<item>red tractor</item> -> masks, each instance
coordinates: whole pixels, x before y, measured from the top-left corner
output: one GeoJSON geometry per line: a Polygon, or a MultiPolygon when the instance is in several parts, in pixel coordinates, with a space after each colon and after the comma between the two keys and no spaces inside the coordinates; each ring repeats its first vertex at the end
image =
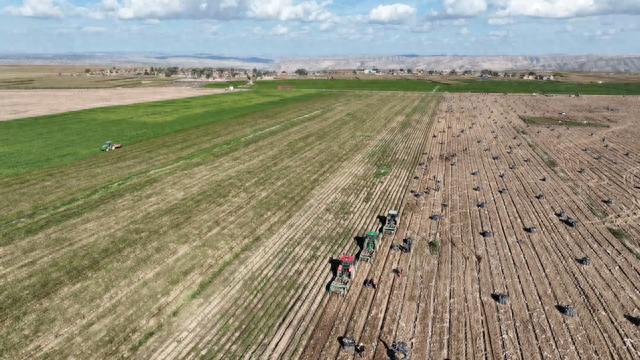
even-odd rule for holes
{"type": "Polygon", "coordinates": [[[336,275],[330,285],[329,290],[330,293],[337,293],[345,296],[355,275],[356,264],[354,256],[349,256],[345,255],[340,257],[336,275]]]}

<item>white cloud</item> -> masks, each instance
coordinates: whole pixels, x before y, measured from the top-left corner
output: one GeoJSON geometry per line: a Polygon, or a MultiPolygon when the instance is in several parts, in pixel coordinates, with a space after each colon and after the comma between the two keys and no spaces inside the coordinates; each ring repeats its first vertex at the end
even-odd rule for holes
{"type": "Polygon", "coordinates": [[[618,33],[618,29],[612,28],[608,29],[599,29],[593,32],[585,32],[584,35],[590,38],[598,40],[608,40],[618,33]]]}
{"type": "MultiPolygon", "coordinates": [[[[304,1],[300,3],[296,4],[291,0],[255,0],[249,2],[249,10],[248,14],[250,17],[266,19],[278,19],[283,21],[290,20],[313,21],[328,21],[333,15],[326,8],[331,2],[304,1]]],[[[226,2],[237,1],[239,0],[226,0],[226,2]]]]}
{"type": "Polygon", "coordinates": [[[81,27],[81,31],[88,33],[103,33],[107,31],[107,29],[103,27],[95,26],[86,26],[82,28],[81,27]]]}
{"type": "Polygon", "coordinates": [[[495,18],[521,16],[547,18],[567,18],[615,14],[640,14],[640,0],[442,0],[443,14],[433,13],[430,17],[474,17],[487,13],[494,18],[489,18],[489,23],[493,25],[502,25],[495,18]]]}
{"type": "MultiPolygon", "coordinates": [[[[87,0],[14,0],[22,3],[5,7],[3,12],[10,15],[28,17],[55,18],[74,16],[81,16],[96,19],[111,17],[122,19],[213,19],[217,20],[248,19],[310,22],[330,24],[354,21],[387,24],[413,24],[417,14],[416,7],[403,3],[384,4],[374,7],[368,14],[336,15],[330,11],[332,0],[87,0]]],[[[487,16],[489,25],[504,25],[510,23],[516,17],[559,18],[573,18],[602,15],[623,14],[640,14],[640,0],[442,0],[442,12],[429,11],[426,18],[441,19],[469,18],[483,15],[487,16]]]]}
{"type": "Polygon", "coordinates": [[[127,20],[132,19],[162,19],[173,18],[196,19],[216,19],[223,20],[249,18],[256,19],[325,22],[335,16],[327,9],[332,1],[302,0],[102,0],[86,7],[76,6],[64,0],[23,0],[23,4],[19,6],[11,6],[4,9],[7,13],[17,16],[48,17],[58,17],[80,15],[95,18],[102,18],[109,16],[127,20]]]}
{"type": "Polygon", "coordinates": [[[427,22],[415,26],[411,28],[411,31],[415,33],[425,33],[432,32],[433,30],[433,25],[431,22],[427,22]]]}
{"type": "Polygon", "coordinates": [[[289,29],[286,27],[280,24],[279,24],[272,29],[271,34],[274,35],[281,36],[285,35],[289,33],[289,29]]]}
{"type": "Polygon", "coordinates": [[[61,17],[64,15],[61,4],[53,0],[25,0],[21,6],[10,6],[5,8],[6,13],[16,16],[49,18],[54,17],[61,17]]]}
{"type": "Polygon", "coordinates": [[[218,35],[220,30],[221,26],[217,24],[205,24],[203,28],[204,32],[210,35],[218,35]]]}
{"type": "Polygon", "coordinates": [[[471,17],[479,15],[485,12],[488,8],[488,4],[486,0],[443,0],[443,6],[445,15],[452,17],[471,17]]]}
{"type": "Polygon", "coordinates": [[[326,22],[321,24],[320,23],[319,30],[323,32],[327,32],[333,30],[334,26],[336,26],[332,23],[330,22],[326,22]]]}
{"type": "Polygon", "coordinates": [[[179,1],[169,0],[124,0],[122,3],[109,1],[109,6],[113,8],[113,12],[119,19],[144,19],[153,18],[157,19],[164,18],[181,17],[186,14],[200,10],[202,14],[206,14],[208,2],[204,2],[197,4],[193,1],[177,0],[179,1]]]}
{"type": "Polygon", "coordinates": [[[496,2],[498,9],[496,13],[499,16],[523,16],[549,18],[567,18],[598,15],[640,13],[640,1],[636,0],[492,0],[496,2]]]}
{"type": "Polygon", "coordinates": [[[500,26],[505,25],[509,25],[514,23],[514,21],[512,18],[504,17],[498,17],[496,18],[489,18],[488,20],[488,24],[491,25],[495,25],[500,26]]]}
{"type": "Polygon", "coordinates": [[[389,24],[395,24],[406,23],[415,17],[416,11],[415,7],[400,3],[396,3],[389,5],[379,5],[371,10],[369,16],[369,21],[374,23],[389,24]]]}
{"type": "Polygon", "coordinates": [[[509,36],[509,33],[506,31],[490,31],[489,34],[490,37],[494,39],[501,39],[505,38],[509,36]]]}
{"type": "Polygon", "coordinates": [[[123,0],[119,2],[115,0],[103,0],[109,2],[112,10],[118,18],[125,19],[154,18],[190,18],[195,19],[204,18],[224,20],[231,19],[249,18],[288,21],[286,20],[307,21],[328,21],[333,15],[327,8],[331,2],[318,2],[314,0],[297,1],[291,0],[123,0]]]}

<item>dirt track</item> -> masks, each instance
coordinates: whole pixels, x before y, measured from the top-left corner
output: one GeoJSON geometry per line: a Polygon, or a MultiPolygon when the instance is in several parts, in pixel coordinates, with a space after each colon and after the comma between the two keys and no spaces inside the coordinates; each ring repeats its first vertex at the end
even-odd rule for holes
{"type": "Polygon", "coordinates": [[[199,89],[184,87],[155,87],[151,88],[125,88],[103,89],[84,89],[78,90],[74,89],[50,90],[0,90],[0,121],[74,111],[91,108],[147,102],[222,93],[225,89],[199,89]]]}

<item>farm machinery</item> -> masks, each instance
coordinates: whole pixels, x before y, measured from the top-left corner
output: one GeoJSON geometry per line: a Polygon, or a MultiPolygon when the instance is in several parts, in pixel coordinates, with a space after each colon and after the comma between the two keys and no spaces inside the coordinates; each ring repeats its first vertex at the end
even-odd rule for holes
{"type": "Polygon", "coordinates": [[[399,224],[399,214],[397,210],[389,210],[389,211],[387,215],[385,224],[383,228],[383,233],[393,234],[395,233],[399,224]]]}
{"type": "Polygon", "coordinates": [[[374,258],[377,247],[377,245],[379,238],[379,233],[374,231],[367,233],[363,244],[363,248],[359,258],[360,260],[368,262],[374,258]]]}
{"type": "Polygon", "coordinates": [[[356,265],[354,256],[344,255],[340,257],[336,275],[332,282],[330,283],[329,290],[330,293],[337,293],[341,295],[346,295],[355,274],[356,265]]]}
{"type": "Polygon", "coordinates": [[[391,360],[410,360],[410,349],[408,345],[404,342],[393,342],[391,346],[388,350],[388,355],[391,360]]]}
{"type": "Polygon", "coordinates": [[[101,146],[101,151],[112,151],[117,149],[122,148],[122,144],[114,144],[111,140],[107,141],[101,146]]]}

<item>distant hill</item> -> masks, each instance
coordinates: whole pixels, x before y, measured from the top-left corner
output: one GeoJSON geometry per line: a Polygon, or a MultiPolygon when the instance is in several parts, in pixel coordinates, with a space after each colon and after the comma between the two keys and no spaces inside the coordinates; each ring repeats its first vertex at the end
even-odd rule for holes
{"type": "Polygon", "coordinates": [[[531,70],[593,72],[640,72],[640,56],[610,56],[588,55],[556,55],[534,56],[435,56],[399,55],[395,56],[347,57],[323,58],[293,59],[283,60],[278,63],[280,70],[292,71],[298,68],[304,68],[308,70],[321,70],[367,68],[392,69],[406,68],[434,70],[472,70],[489,69],[497,71],[508,70],[531,70]]]}
{"type": "Polygon", "coordinates": [[[590,55],[501,56],[450,56],[446,55],[426,56],[412,54],[387,56],[360,56],[293,58],[276,60],[260,57],[239,57],[210,54],[143,54],[121,53],[80,53],[76,54],[0,54],[0,64],[23,64],[46,65],[56,64],[83,65],[111,65],[116,66],[139,65],[162,66],[203,67],[224,67],[269,69],[292,72],[299,68],[315,71],[326,70],[368,68],[391,69],[407,68],[444,71],[453,70],[474,70],[489,69],[497,71],[510,70],[531,70],[577,72],[625,72],[640,73],[640,55],[616,56],[590,55]]]}
{"type": "Polygon", "coordinates": [[[211,60],[226,61],[234,61],[248,63],[271,64],[274,62],[272,59],[261,58],[257,57],[245,57],[247,58],[239,57],[231,57],[214,55],[206,54],[196,54],[192,55],[167,55],[155,56],[152,58],[160,60],[179,59],[191,58],[211,60]]]}
{"type": "Polygon", "coordinates": [[[209,67],[256,68],[275,68],[274,60],[260,57],[241,57],[223,56],[212,54],[146,54],[124,53],[71,53],[69,54],[0,54],[0,64],[64,65],[92,65],[115,66],[170,66],[193,67],[209,67]]]}

